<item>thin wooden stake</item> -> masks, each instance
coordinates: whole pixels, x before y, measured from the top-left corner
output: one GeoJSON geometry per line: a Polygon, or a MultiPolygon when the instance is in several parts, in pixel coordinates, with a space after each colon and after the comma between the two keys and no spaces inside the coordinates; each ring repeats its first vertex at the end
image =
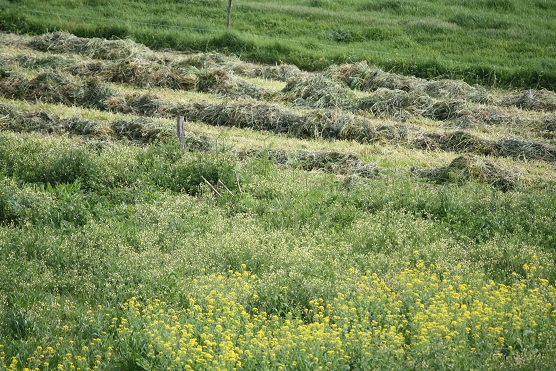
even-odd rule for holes
{"type": "Polygon", "coordinates": [[[226,185],[219,179],[218,178],[218,183],[216,184],[221,184],[225,189],[231,196],[235,196],[234,195],[226,185]]]}
{"type": "Polygon", "coordinates": [[[184,117],[182,116],[178,116],[177,119],[177,136],[180,143],[180,151],[183,151],[185,148],[185,138],[184,121],[184,117]]]}
{"type": "Polygon", "coordinates": [[[222,196],[218,191],[207,179],[202,176],[201,176],[204,181],[214,192],[216,194],[221,198],[222,198],[222,196]]]}
{"type": "Polygon", "coordinates": [[[227,20],[226,27],[228,30],[231,26],[231,18],[232,4],[232,0],[228,0],[227,16],[227,20]]]}

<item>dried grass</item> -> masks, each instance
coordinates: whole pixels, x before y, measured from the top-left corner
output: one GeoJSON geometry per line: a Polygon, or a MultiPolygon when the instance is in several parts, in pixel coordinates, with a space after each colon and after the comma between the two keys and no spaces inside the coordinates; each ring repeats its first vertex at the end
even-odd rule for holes
{"type": "Polygon", "coordinates": [[[27,45],[30,47],[40,51],[60,53],[73,53],[97,59],[117,60],[126,59],[138,59],[157,60],[156,55],[152,50],[145,46],[128,39],[124,40],[108,40],[97,38],[81,38],[65,32],[55,32],[31,38],[27,45]]]}
{"type": "Polygon", "coordinates": [[[354,94],[336,82],[320,74],[313,75],[309,74],[300,74],[289,80],[286,85],[282,90],[280,96],[281,98],[298,106],[303,106],[315,108],[333,108],[344,107],[349,105],[350,100],[354,99],[354,94]]]}
{"type": "Polygon", "coordinates": [[[444,79],[442,80],[431,80],[433,81],[422,80],[414,86],[415,90],[421,91],[431,97],[440,99],[455,100],[453,99],[477,103],[488,103],[492,101],[486,89],[480,86],[472,86],[461,80],[452,80],[444,79]]]}
{"type": "Polygon", "coordinates": [[[171,115],[175,112],[175,107],[172,103],[162,99],[152,94],[132,94],[130,95],[120,95],[112,97],[105,102],[106,109],[110,111],[143,116],[162,117],[167,117],[171,115]]]}
{"type": "Polygon", "coordinates": [[[524,91],[519,95],[508,96],[501,99],[499,103],[504,106],[508,106],[513,105],[526,110],[539,111],[556,111],[556,93],[545,89],[539,90],[533,89],[529,89],[524,91]]]}
{"type": "Polygon", "coordinates": [[[407,92],[400,90],[393,90],[380,88],[371,95],[354,100],[352,106],[354,110],[360,110],[372,113],[377,116],[390,118],[399,121],[404,121],[413,115],[423,115],[433,103],[431,98],[425,95],[421,95],[414,92],[407,92]]]}
{"type": "Polygon", "coordinates": [[[111,124],[111,128],[115,135],[119,139],[125,139],[147,143],[158,141],[164,138],[168,138],[172,136],[172,132],[168,126],[152,120],[148,118],[136,118],[138,119],[126,120],[117,120],[111,124]]]}
{"type": "Polygon", "coordinates": [[[268,79],[282,81],[287,81],[302,73],[298,67],[294,65],[284,64],[272,66],[255,64],[243,62],[235,64],[232,68],[233,72],[246,77],[268,79]]]}
{"type": "Polygon", "coordinates": [[[375,67],[368,66],[367,61],[351,64],[345,64],[338,66],[329,67],[324,73],[335,80],[343,82],[352,89],[371,92],[383,88],[394,90],[410,91],[414,89],[415,85],[422,80],[414,77],[408,77],[387,72],[375,67]]]}
{"type": "Polygon", "coordinates": [[[465,102],[460,100],[448,100],[446,101],[439,101],[432,104],[427,108],[423,114],[426,117],[428,117],[434,120],[445,121],[457,118],[469,113],[469,111],[466,107],[465,102]]]}
{"type": "Polygon", "coordinates": [[[191,120],[201,121],[216,126],[230,126],[242,128],[251,128],[257,130],[267,130],[278,133],[287,133],[292,126],[298,125],[302,120],[302,116],[294,113],[277,104],[272,104],[251,100],[239,100],[234,102],[227,102],[216,104],[211,104],[204,102],[195,103],[192,107],[181,107],[182,112],[191,120]]]}
{"type": "Polygon", "coordinates": [[[455,158],[449,165],[432,169],[412,168],[413,174],[419,177],[428,179],[437,183],[445,183],[452,182],[461,183],[467,181],[474,181],[489,184],[503,191],[509,191],[515,188],[518,183],[517,177],[513,174],[504,170],[492,162],[474,155],[466,154],[455,158]]]}

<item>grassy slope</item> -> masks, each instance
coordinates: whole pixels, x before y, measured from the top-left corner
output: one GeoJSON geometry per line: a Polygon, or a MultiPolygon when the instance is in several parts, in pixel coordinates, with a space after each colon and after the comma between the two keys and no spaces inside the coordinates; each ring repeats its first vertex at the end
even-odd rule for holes
{"type": "MultiPolygon", "coordinates": [[[[272,104],[297,114],[350,113],[345,101],[325,108],[312,107],[327,102],[283,93],[284,81],[243,76],[230,70],[239,60],[206,56],[209,68],[193,67],[196,57],[179,54],[154,55],[143,48],[126,43],[140,61],[153,60],[168,66],[188,64],[201,80],[215,69],[235,83],[222,86],[212,79],[189,91],[144,86],[137,60],[94,60],[83,47],[81,55],[62,51],[46,53],[30,47],[29,40],[3,34],[0,130],[0,312],[0,365],[9,365],[16,356],[20,367],[38,364],[43,370],[81,362],[83,367],[92,367],[98,355],[102,368],[136,369],[153,361],[154,368],[171,365],[175,356],[150,354],[149,344],[164,353],[168,332],[155,339],[156,323],[133,313],[123,303],[159,298],[168,303],[154,309],[169,322],[176,309],[182,325],[194,319],[184,312],[193,298],[202,304],[211,299],[223,311],[239,305],[250,313],[247,322],[266,321],[254,314],[261,310],[284,319],[269,337],[284,336],[282,346],[294,338],[296,330],[286,325],[298,318],[311,325],[319,322],[309,311],[317,310],[316,298],[339,306],[327,316],[341,323],[336,316],[355,299],[362,318],[345,313],[358,324],[398,307],[416,335],[420,324],[438,330],[441,322],[452,328],[454,321],[433,310],[453,302],[456,313],[466,304],[483,314],[476,319],[486,327],[479,346],[458,327],[466,347],[462,354],[418,344],[418,336],[405,338],[410,345],[399,358],[396,336],[367,355],[360,347],[373,339],[355,339],[355,349],[343,349],[353,358],[336,365],[363,369],[373,366],[404,369],[421,365],[435,368],[512,367],[551,369],[555,356],[550,341],[553,317],[541,313],[555,297],[527,293],[504,307],[491,295],[506,294],[488,288],[490,278],[517,288],[522,279],[534,290],[538,278],[554,281],[556,248],[554,222],[556,208],[554,158],[528,160],[518,156],[478,156],[479,164],[488,161],[520,178],[515,187],[505,193],[480,176],[468,178],[456,168],[437,184],[413,176],[412,168],[444,166],[460,154],[456,150],[416,148],[412,143],[427,133],[455,132],[458,119],[441,120],[414,114],[358,112],[349,117],[388,128],[405,127],[410,131],[406,139],[380,137],[374,142],[326,139],[319,135],[306,138],[234,126],[233,116],[187,123],[189,152],[180,153],[173,138],[174,117],[162,107],[179,103],[184,107],[204,101],[213,106],[246,101],[237,79],[267,89],[270,93],[247,105],[272,104]],[[91,62],[115,67],[129,83],[109,82],[111,74],[97,74],[97,79],[131,102],[133,93],[166,103],[142,114],[123,112],[129,107],[123,104],[96,109],[80,98],[89,75],[70,75],[71,67],[91,62]],[[500,334],[505,341],[489,340],[491,328],[501,325],[496,318],[514,310],[530,314],[540,332],[528,322],[500,334]],[[372,310],[370,303],[379,303],[381,288],[370,288],[370,297],[361,299],[361,276],[376,271],[390,290],[383,308],[372,310]],[[373,160],[381,167],[368,178],[331,156],[318,161],[318,153],[353,154],[367,165],[373,160]],[[447,286],[420,289],[432,317],[423,321],[423,311],[410,309],[415,292],[398,282],[423,285],[441,276],[447,286]],[[220,188],[223,198],[216,197],[200,178],[201,174],[215,184],[220,177],[232,190],[233,197],[220,188]],[[258,276],[247,284],[230,272],[247,270],[258,276]],[[403,270],[409,267],[422,270],[421,259],[429,268],[415,278],[403,270]],[[24,78],[51,85],[28,85],[9,78],[24,78]],[[490,312],[472,304],[475,299],[494,308],[490,312]],[[273,151],[284,151],[288,161],[279,161],[273,151]],[[464,297],[460,301],[453,296],[452,283],[464,297]],[[39,76],[58,76],[53,80],[32,80],[39,76]],[[438,301],[427,302],[427,295],[436,295],[438,301]],[[236,184],[236,173],[241,182],[241,196],[236,184]],[[301,150],[309,153],[309,157],[296,156],[301,150]],[[135,321],[129,330],[123,321],[135,321]]],[[[499,121],[474,121],[462,130],[475,138],[494,141],[509,138],[554,148],[553,112],[493,104],[517,95],[508,91],[488,91],[492,103],[464,102],[463,115],[496,113],[499,121]]],[[[314,368],[316,364],[297,348],[301,340],[314,352],[333,348],[324,332],[311,341],[315,328],[301,333],[290,354],[277,357],[291,367],[314,368]]],[[[270,343],[259,349],[261,358],[241,358],[248,368],[279,368],[265,357],[278,349],[270,343]]],[[[351,91],[345,86],[339,91],[354,100],[372,97],[376,92],[351,91]]],[[[218,330],[201,328],[214,320],[206,306],[196,336],[218,330]]],[[[102,51],[117,51],[119,46],[84,42],[102,51]]],[[[226,351],[204,344],[206,352],[221,357],[226,351]]],[[[234,117],[246,126],[255,110],[234,117]]],[[[440,341],[431,334],[424,337],[436,344],[440,341]]],[[[348,343],[344,333],[331,335],[348,343]]],[[[238,319],[227,313],[226,322],[238,319]]],[[[450,101],[440,97],[430,103],[450,101]]],[[[245,72],[254,66],[242,65],[245,72]]]]}
{"type": "Polygon", "coordinates": [[[489,85],[556,88],[556,52],[554,48],[556,7],[549,1],[500,0],[450,1],[422,1],[383,0],[374,2],[359,0],[294,2],[290,1],[266,2],[245,0],[234,4],[233,33],[224,33],[225,1],[100,1],[8,2],[4,0],[5,8],[0,14],[0,26],[5,30],[40,33],[55,30],[66,30],[82,36],[130,37],[155,48],[171,47],[186,50],[226,50],[267,63],[284,62],[294,63],[304,68],[319,69],[334,63],[362,60],[402,73],[428,77],[449,76],[489,85]]]}

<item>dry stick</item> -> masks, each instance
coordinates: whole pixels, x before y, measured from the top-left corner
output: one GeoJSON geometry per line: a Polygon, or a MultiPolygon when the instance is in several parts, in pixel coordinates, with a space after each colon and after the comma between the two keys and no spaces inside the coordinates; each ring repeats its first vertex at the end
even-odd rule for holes
{"type": "Polygon", "coordinates": [[[231,196],[235,196],[234,195],[226,185],[219,179],[218,178],[218,183],[216,184],[221,184],[231,196]]]}
{"type": "Polygon", "coordinates": [[[241,196],[242,193],[242,190],[240,185],[239,178],[237,174],[238,173],[234,173],[236,177],[236,182],[238,190],[241,196]]]}
{"type": "Polygon", "coordinates": [[[201,176],[203,180],[204,180],[206,184],[208,184],[211,189],[220,197],[222,198],[222,196],[212,184],[205,178],[203,177],[205,176],[201,176]]]}

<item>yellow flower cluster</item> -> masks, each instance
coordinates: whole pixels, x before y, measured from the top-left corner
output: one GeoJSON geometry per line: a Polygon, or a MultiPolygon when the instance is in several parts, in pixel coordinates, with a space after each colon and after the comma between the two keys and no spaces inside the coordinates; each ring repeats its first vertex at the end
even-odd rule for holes
{"type": "Polygon", "coordinates": [[[128,320],[120,330],[121,334],[143,331],[148,348],[146,366],[150,368],[189,369],[336,369],[348,367],[362,369],[399,365],[412,366],[467,367],[474,361],[478,367],[485,362],[499,362],[501,357],[517,350],[548,349],[556,345],[556,310],[556,288],[545,280],[533,277],[516,281],[511,285],[497,284],[478,275],[463,278],[443,272],[437,274],[435,266],[426,267],[422,262],[406,269],[387,281],[374,274],[351,278],[354,289],[349,294],[339,293],[329,304],[320,299],[313,300],[300,317],[289,313],[282,316],[272,315],[246,305],[243,299],[247,293],[254,296],[252,283],[255,277],[247,272],[234,273],[229,279],[214,274],[206,283],[207,295],[197,297],[189,296],[187,308],[177,309],[160,300],[149,300],[143,303],[133,299],[126,304],[128,320]]]}
{"type": "MultiPolygon", "coordinates": [[[[115,355],[141,365],[145,369],[176,370],[328,369],[377,369],[438,368],[479,369],[510,360],[512,355],[522,352],[542,353],[556,347],[556,287],[542,277],[542,268],[535,261],[524,267],[528,278],[513,276],[514,282],[506,285],[487,280],[480,273],[461,277],[420,262],[386,278],[370,272],[362,276],[352,271],[345,272],[344,292],[338,292],[332,300],[315,299],[295,313],[268,314],[255,306],[259,299],[257,291],[258,278],[247,271],[205,277],[201,282],[193,281],[191,292],[181,300],[181,305],[167,303],[160,299],[142,300],[133,297],[123,305],[123,315],[115,317],[98,310],[95,324],[101,331],[102,340],[97,337],[76,345],[73,340],[60,337],[57,343],[44,348],[40,346],[28,359],[8,358],[0,344],[0,368],[10,370],[90,370],[101,369],[115,360],[115,355]]],[[[61,326],[61,333],[68,334],[69,327],[61,326]]]]}

